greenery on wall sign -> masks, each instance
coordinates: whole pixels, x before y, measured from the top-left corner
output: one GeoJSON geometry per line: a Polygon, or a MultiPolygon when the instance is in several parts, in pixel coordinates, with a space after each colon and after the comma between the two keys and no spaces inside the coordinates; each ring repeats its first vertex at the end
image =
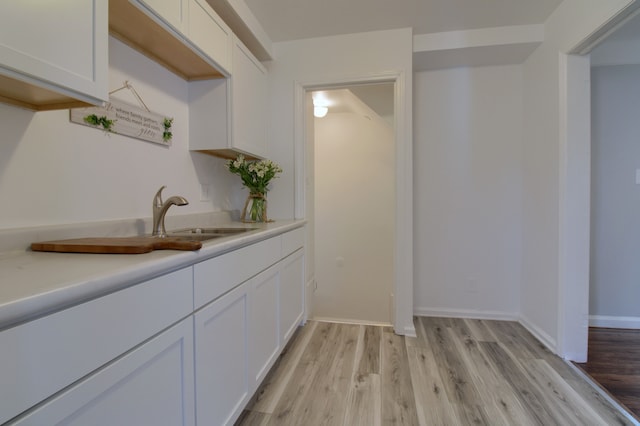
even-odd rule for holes
{"type": "Polygon", "coordinates": [[[94,126],[100,126],[107,132],[111,132],[115,120],[109,119],[105,116],[98,116],[95,114],[91,114],[84,117],[83,120],[87,123],[94,126]]]}
{"type": "Polygon", "coordinates": [[[162,137],[164,141],[170,141],[172,138],[172,134],[171,129],[173,121],[173,118],[167,118],[165,117],[163,121],[164,130],[163,135],[162,137]]]}

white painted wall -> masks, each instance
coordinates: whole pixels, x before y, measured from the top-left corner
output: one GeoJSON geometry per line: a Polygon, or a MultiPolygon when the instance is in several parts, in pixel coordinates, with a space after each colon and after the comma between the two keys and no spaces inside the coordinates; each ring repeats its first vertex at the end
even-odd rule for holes
{"type": "MultiPolygon", "coordinates": [[[[521,300],[521,321],[549,346],[572,358],[571,349],[564,347],[564,341],[572,332],[587,336],[580,329],[586,321],[588,281],[568,279],[574,269],[584,267],[581,250],[583,236],[574,237],[569,234],[566,221],[575,220],[588,221],[588,217],[564,217],[565,212],[572,211],[572,207],[583,205],[588,209],[588,191],[565,191],[567,182],[584,172],[584,167],[567,168],[578,155],[583,162],[583,146],[569,146],[567,142],[575,142],[568,130],[589,126],[589,116],[573,117],[571,107],[574,95],[581,96],[585,93],[572,93],[567,100],[568,81],[573,73],[563,73],[561,57],[587,38],[633,1],[629,0],[564,0],[545,24],[545,42],[524,62],[524,89],[523,212],[524,216],[523,239],[523,266],[521,300]],[[571,127],[566,127],[569,118],[571,127]],[[580,300],[578,305],[572,302],[580,300]]],[[[582,138],[582,144],[588,143],[588,138],[582,138]]]]}
{"type": "MultiPolygon", "coordinates": [[[[412,88],[412,29],[400,29],[293,41],[273,44],[274,61],[268,64],[270,84],[270,102],[269,157],[281,164],[285,171],[269,195],[269,209],[277,217],[294,217],[296,210],[295,199],[299,202],[298,209],[303,212],[304,202],[296,194],[295,190],[307,184],[305,176],[293,174],[296,158],[299,166],[304,163],[304,139],[302,114],[296,111],[304,109],[303,98],[298,92],[302,86],[340,81],[346,83],[368,78],[375,79],[382,75],[401,75],[400,83],[396,87],[396,99],[403,99],[395,106],[400,118],[396,128],[396,135],[400,137],[396,160],[401,172],[396,177],[396,186],[402,190],[397,193],[396,206],[411,205],[411,177],[412,88]]],[[[412,317],[413,284],[411,210],[403,209],[403,219],[398,221],[396,234],[401,244],[396,245],[395,258],[396,281],[400,283],[395,294],[397,305],[395,327],[399,333],[414,333],[412,317]]]]}
{"type": "MultiPolygon", "coordinates": [[[[114,39],[109,38],[110,56],[109,86],[112,90],[122,86],[124,80],[129,80],[151,110],[174,118],[172,147],[167,147],[113,134],[107,135],[96,129],[69,123],[69,110],[36,113],[0,104],[0,126],[2,133],[0,144],[0,199],[4,200],[0,215],[0,228],[9,228],[145,217],[151,216],[151,204],[154,194],[161,185],[167,185],[164,197],[179,194],[191,201],[188,206],[172,208],[171,215],[242,208],[240,181],[226,171],[223,160],[197,153],[190,153],[188,149],[188,121],[187,88],[188,83],[114,39]],[[200,183],[212,184],[212,201],[200,202],[200,183]]],[[[118,98],[137,105],[135,98],[125,90],[115,94],[118,98]]]]}
{"type": "Polygon", "coordinates": [[[636,172],[640,167],[640,65],[593,67],[591,72],[592,94],[592,201],[591,242],[590,315],[610,317],[640,317],[640,285],[640,263],[637,258],[640,251],[640,186],[636,182],[636,172]]]}
{"type": "Polygon", "coordinates": [[[391,323],[390,296],[393,291],[394,273],[393,269],[395,209],[395,179],[394,160],[395,152],[393,131],[386,121],[361,104],[362,112],[329,113],[326,117],[315,120],[314,156],[315,160],[315,267],[318,286],[314,300],[314,317],[319,318],[353,321],[367,323],[391,323]]]}
{"type": "Polygon", "coordinates": [[[414,218],[415,276],[414,305],[416,314],[508,318],[516,318],[519,311],[519,286],[521,274],[522,194],[522,68],[518,65],[466,68],[420,72],[414,75],[414,155],[415,211],[414,218]]]}

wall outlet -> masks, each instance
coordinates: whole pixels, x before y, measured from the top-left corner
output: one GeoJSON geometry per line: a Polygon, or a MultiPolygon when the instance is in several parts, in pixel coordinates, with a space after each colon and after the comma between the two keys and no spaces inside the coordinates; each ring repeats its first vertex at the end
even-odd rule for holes
{"type": "Polygon", "coordinates": [[[211,201],[211,185],[209,184],[200,184],[200,201],[204,202],[211,201]]]}

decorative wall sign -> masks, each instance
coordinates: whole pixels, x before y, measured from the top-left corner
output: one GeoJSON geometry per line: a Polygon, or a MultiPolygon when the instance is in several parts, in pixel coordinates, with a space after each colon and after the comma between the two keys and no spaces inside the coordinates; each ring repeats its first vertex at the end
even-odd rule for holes
{"type": "Polygon", "coordinates": [[[102,107],[75,108],[70,110],[70,121],[79,124],[100,129],[106,131],[168,146],[171,145],[172,134],[171,130],[173,119],[149,111],[145,104],[129,83],[125,82],[122,88],[112,91],[111,94],[124,88],[130,89],[145,109],[137,107],[111,97],[109,101],[102,107]]]}

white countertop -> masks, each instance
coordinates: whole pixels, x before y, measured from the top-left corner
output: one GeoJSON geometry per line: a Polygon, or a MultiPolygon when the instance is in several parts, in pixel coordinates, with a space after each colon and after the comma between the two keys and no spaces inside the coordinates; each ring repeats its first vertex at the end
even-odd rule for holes
{"type": "Polygon", "coordinates": [[[144,254],[81,254],[22,251],[12,251],[0,253],[0,330],[14,325],[109,293],[169,272],[182,268],[235,249],[279,234],[303,226],[305,220],[280,220],[275,222],[264,224],[250,224],[259,229],[238,235],[204,241],[201,250],[194,251],[159,250],[144,254]]]}

